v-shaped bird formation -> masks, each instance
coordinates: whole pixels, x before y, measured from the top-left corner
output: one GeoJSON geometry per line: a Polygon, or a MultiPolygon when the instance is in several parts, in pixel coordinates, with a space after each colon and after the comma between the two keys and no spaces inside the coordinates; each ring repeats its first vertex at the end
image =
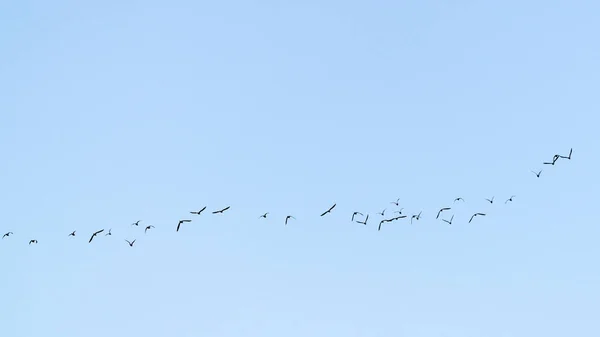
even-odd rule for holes
{"type": "MultiPolygon", "coordinates": [[[[377,228],[378,232],[382,230],[382,225],[408,218],[408,215],[402,213],[404,208],[393,211],[399,215],[397,216],[385,218],[387,208],[384,209],[376,214],[381,216],[377,228]]],[[[451,225],[455,224],[454,222],[455,214],[450,215],[449,218],[443,216],[448,212],[452,211],[452,207],[445,206],[438,209],[435,219],[451,225]]],[[[370,214],[358,211],[354,211],[351,215],[350,221],[367,226],[370,214]],[[364,218],[361,220],[357,219],[359,216],[364,218]]],[[[571,160],[573,151],[572,147],[567,155],[554,154],[551,161],[543,162],[544,165],[548,165],[555,166],[559,159],[571,160]]],[[[319,217],[323,217],[335,211],[337,203],[334,203],[321,213],[319,217]]],[[[485,217],[487,213],[479,212],[473,212],[467,223],[471,223],[479,217],[485,217]]],[[[175,231],[179,232],[183,224],[192,222],[192,219],[180,219],[175,226],[175,231]]],[[[88,243],[91,243],[100,234],[104,232],[104,229],[100,229],[93,232],[89,238],[88,243]]],[[[422,211],[418,213],[410,215],[410,224],[421,219],[422,211]]],[[[296,221],[296,217],[292,215],[288,215],[282,221],[284,226],[291,224],[290,220],[296,221]]],[[[232,206],[227,206],[216,210],[210,214],[225,214],[232,206]]],[[[205,206],[196,211],[190,211],[191,215],[200,216],[206,210],[207,206],[205,206]]],[[[2,235],[2,241],[6,238],[11,239],[15,235],[11,230],[2,235]]],[[[38,244],[37,238],[27,238],[28,245],[38,244]]],[[[144,234],[156,227],[153,225],[144,225],[144,234]]],[[[530,170],[536,178],[540,178],[543,170],[536,171],[530,170]]],[[[495,195],[488,198],[482,198],[490,204],[494,204],[495,195]]],[[[129,239],[123,239],[132,248],[137,239],[127,240],[129,239]]],[[[395,201],[389,203],[399,208],[401,199],[397,198],[395,201]]],[[[511,203],[516,196],[511,195],[503,204],[511,203]]],[[[261,219],[266,219],[270,212],[265,212],[257,218],[261,219]]],[[[453,202],[467,202],[461,197],[456,197],[453,202]]],[[[76,238],[76,229],[66,236],[76,238]]],[[[140,219],[130,225],[139,227],[141,220],[140,219]]],[[[105,236],[112,236],[112,228],[104,235],[105,236]]]]}

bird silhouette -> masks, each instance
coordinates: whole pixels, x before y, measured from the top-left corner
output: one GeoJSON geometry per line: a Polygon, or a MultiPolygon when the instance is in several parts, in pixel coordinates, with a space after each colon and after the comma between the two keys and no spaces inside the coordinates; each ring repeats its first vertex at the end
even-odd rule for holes
{"type": "Polygon", "coordinates": [[[287,225],[289,219],[296,219],[296,218],[290,215],[288,215],[287,217],[286,215],[285,221],[285,225],[287,225]]]}
{"type": "Polygon", "coordinates": [[[354,221],[355,216],[358,215],[365,216],[360,212],[354,211],[356,212],[353,212],[352,216],[351,221],[354,221]]]}
{"type": "Polygon", "coordinates": [[[514,195],[513,194],[510,198],[505,201],[505,204],[509,202],[509,201],[512,202],[514,197],[516,196],[514,195]]]}
{"type": "Polygon", "coordinates": [[[360,224],[367,225],[367,221],[368,221],[369,216],[368,213],[364,221],[355,221],[360,224]]]}
{"type": "Polygon", "coordinates": [[[200,215],[207,207],[208,206],[204,206],[203,208],[198,211],[192,211],[190,212],[191,214],[200,215]]]}
{"type": "Polygon", "coordinates": [[[543,170],[538,171],[540,172],[536,172],[532,170],[530,171],[535,174],[537,178],[539,178],[543,170]]]}
{"type": "Polygon", "coordinates": [[[414,218],[415,219],[418,221],[420,218],[422,211],[420,212],[416,215],[412,215],[411,220],[411,225],[414,218]]]}
{"type": "Polygon", "coordinates": [[[145,231],[145,235],[147,231],[148,230],[152,228],[156,228],[152,225],[148,225],[147,227],[146,225],[145,231]]]}
{"type": "Polygon", "coordinates": [[[112,235],[111,230],[110,228],[108,232],[108,233],[105,234],[105,236],[111,236],[112,235]]]}
{"type": "Polygon", "coordinates": [[[137,222],[132,223],[132,226],[139,226],[139,222],[142,220],[138,220],[137,222]]]}
{"type": "Polygon", "coordinates": [[[3,237],[8,237],[14,233],[12,232],[8,232],[4,234],[2,238],[3,239],[5,238],[3,237]]]}
{"type": "Polygon", "coordinates": [[[270,213],[268,212],[265,213],[258,218],[267,218],[267,215],[270,213]]]}
{"type": "Polygon", "coordinates": [[[477,213],[473,214],[469,221],[470,224],[471,222],[472,221],[474,217],[479,216],[484,216],[487,214],[481,213],[477,213]]]}
{"type": "Polygon", "coordinates": [[[89,243],[91,243],[94,237],[100,233],[101,233],[105,230],[103,229],[100,230],[95,232],[94,232],[90,238],[88,242],[89,243]]]}
{"type": "Polygon", "coordinates": [[[335,208],[336,204],[334,203],[328,210],[324,212],[320,215],[321,217],[329,213],[331,213],[331,211],[335,208]]]}
{"type": "Polygon", "coordinates": [[[558,157],[570,160],[571,158],[572,153],[573,149],[571,148],[568,156],[563,156],[561,155],[558,157]]]}
{"type": "Polygon", "coordinates": [[[459,198],[455,198],[454,201],[455,202],[459,201],[463,201],[464,203],[464,199],[461,197],[457,197],[459,198]]]}
{"type": "Polygon", "coordinates": [[[444,219],[442,219],[443,221],[451,225],[454,217],[454,215],[452,215],[451,219],[449,221],[444,219]]]}
{"type": "Polygon", "coordinates": [[[449,210],[452,208],[448,207],[443,207],[445,208],[441,208],[438,212],[436,218],[437,219],[438,219],[440,215],[443,211],[449,210]]]}
{"type": "Polygon", "coordinates": [[[134,240],[130,242],[131,241],[125,240],[129,245],[130,247],[134,247],[133,246],[136,240],[134,238],[134,240]]]}
{"type": "Polygon", "coordinates": [[[402,214],[402,212],[404,208],[399,209],[401,210],[394,211],[394,213],[402,214]]]}
{"type": "Polygon", "coordinates": [[[399,198],[395,201],[391,202],[391,204],[393,204],[397,206],[399,206],[399,202],[400,198],[399,198]]]}
{"type": "Polygon", "coordinates": [[[486,197],[485,201],[486,200],[491,204],[493,204],[494,198],[493,196],[491,199],[487,199],[486,197]]]}
{"type": "Polygon", "coordinates": [[[384,216],[386,209],[382,209],[384,210],[376,214],[382,215],[380,216],[384,216]]]}
{"type": "Polygon", "coordinates": [[[224,208],[216,211],[213,211],[212,214],[217,214],[222,213],[229,209],[231,207],[229,206],[228,206],[224,208]]]}
{"type": "Polygon", "coordinates": [[[72,231],[74,232],[72,232],[67,236],[75,236],[76,231],[72,231]]]}
{"type": "Polygon", "coordinates": [[[33,239],[29,241],[29,245],[31,245],[33,243],[37,244],[39,242],[35,239],[33,239]]]}
{"type": "Polygon", "coordinates": [[[552,161],[550,162],[543,162],[543,164],[550,165],[555,165],[556,161],[560,158],[560,155],[556,154],[553,157],[552,161]]]}
{"type": "Polygon", "coordinates": [[[185,223],[193,221],[191,220],[179,220],[176,230],[178,232],[182,223],[185,223]]]}

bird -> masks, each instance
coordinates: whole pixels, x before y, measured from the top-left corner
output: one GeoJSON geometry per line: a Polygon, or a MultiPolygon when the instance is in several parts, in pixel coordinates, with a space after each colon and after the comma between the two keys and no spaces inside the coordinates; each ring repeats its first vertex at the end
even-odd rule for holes
{"type": "Polygon", "coordinates": [[[452,215],[451,219],[449,221],[444,219],[442,219],[443,221],[451,225],[454,217],[454,215],[452,215]]]}
{"type": "Polygon", "coordinates": [[[381,214],[379,215],[384,216],[386,209],[384,209],[384,210],[376,214],[381,214]]]}
{"type": "Polygon", "coordinates": [[[560,155],[556,154],[553,157],[553,158],[552,162],[543,162],[543,164],[550,165],[555,165],[556,161],[560,158],[560,155]]]}
{"type": "Polygon", "coordinates": [[[397,213],[402,214],[402,210],[405,208],[401,208],[400,210],[394,211],[394,213],[397,213]]]}
{"type": "Polygon", "coordinates": [[[198,211],[192,211],[190,212],[191,214],[200,215],[207,207],[208,206],[204,206],[203,208],[198,211]]]}
{"type": "Polygon", "coordinates": [[[382,220],[381,220],[378,227],[378,231],[380,231],[381,227],[384,222],[388,222],[388,220],[384,219],[382,220]]]}
{"type": "Polygon", "coordinates": [[[422,211],[420,213],[416,215],[412,215],[411,219],[411,223],[412,225],[412,220],[414,219],[419,220],[421,215],[422,211]]]}
{"type": "Polygon", "coordinates": [[[367,225],[367,221],[368,221],[369,216],[368,213],[364,221],[355,221],[360,224],[367,225]]]}
{"type": "Polygon", "coordinates": [[[296,219],[296,218],[290,215],[288,215],[287,217],[286,215],[285,221],[285,225],[287,225],[289,219],[296,219]]]}
{"type": "Polygon", "coordinates": [[[98,234],[104,231],[104,229],[101,229],[101,230],[94,232],[90,238],[88,242],[89,243],[91,243],[94,237],[98,234]]]}
{"type": "Polygon", "coordinates": [[[436,215],[436,219],[438,219],[440,215],[443,211],[449,210],[452,208],[448,207],[443,207],[445,208],[441,208],[438,212],[437,217],[436,215]]]}
{"type": "Polygon", "coordinates": [[[270,213],[268,212],[265,213],[258,218],[267,218],[267,215],[270,213]]]}
{"type": "Polygon", "coordinates": [[[135,239],[131,242],[127,240],[124,240],[130,245],[128,246],[133,247],[133,243],[134,244],[136,240],[135,239]]]}
{"type": "Polygon", "coordinates": [[[29,241],[29,245],[31,245],[33,243],[37,244],[39,242],[35,239],[33,239],[29,241]]]}
{"type": "Polygon", "coordinates": [[[329,213],[335,208],[336,204],[335,202],[328,210],[324,212],[320,215],[321,217],[327,214],[328,213],[329,213]]]}
{"type": "Polygon", "coordinates": [[[493,196],[491,199],[487,199],[486,197],[485,201],[486,200],[491,204],[493,204],[494,198],[493,196]]]}
{"type": "Polygon", "coordinates": [[[190,222],[193,220],[179,220],[176,230],[178,233],[181,224],[185,222],[190,222]]]}
{"type": "Polygon", "coordinates": [[[538,171],[540,172],[536,172],[532,170],[530,171],[535,174],[537,178],[539,178],[543,170],[538,171]]]}
{"type": "Polygon", "coordinates": [[[353,212],[352,216],[351,221],[354,221],[355,216],[358,215],[365,216],[360,212],[354,211],[356,212],[353,212]]]}
{"type": "Polygon", "coordinates": [[[456,197],[458,198],[454,199],[454,202],[459,201],[463,201],[464,203],[464,199],[461,197],[456,197]]]}
{"type": "Polygon", "coordinates": [[[72,231],[74,232],[72,232],[67,236],[75,236],[76,231],[72,231]]]}
{"type": "Polygon", "coordinates": [[[471,222],[472,221],[474,217],[479,216],[484,216],[487,214],[481,213],[477,213],[473,214],[469,221],[470,224],[471,222]]]}
{"type": "Polygon", "coordinates": [[[391,204],[393,204],[397,206],[399,206],[399,202],[400,198],[399,198],[395,201],[391,202],[391,204]]]}
{"type": "Polygon", "coordinates": [[[505,201],[505,204],[509,202],[509,201],[512,202],[514,197],[516,196],[514,195],[513,194],[510,198],[505,201]]]}
{"type": "Polygon", "coordinates": [[[570,160],[571,158],[572,153],[573,149],[571,148],[568,156],[563,156],[561,155],[558,157],[570,160]]]}
{"type": "Polygon", "coordinates": [[[110,228],[107,234],[105,234],[105,236],[109,236],[113,234],[111,234],[111,230],[110,228]]]}
{"type": "Polygon", "coordinates": [[[8,232],[4,234],[2,238],[3,239],[5,238],[3,237],[8,237],[14,233],[12,232],[8,232]]]}
{"type": "Polygon", "coordinates": [[[132,226],[135,226],[133,225],[137,226],[140,224],[138,223],[142,220],[138,220],[137,222],[132,223],[132,226]]]}
{"type": "Polygon", "coordinates": [[[146,225],[145,232],[146,234],[147,230],[151,229],[152,228],[156,228],[152,225],[148,225],[147,227],[146,225]]]}
{"type": "Polygon", "coordinates": [[[216,211],[213,211],[212,214],[215,214],[222,213],[229,209],[231,207],[229,206],[228,206],[224,208],[216,211]]]}

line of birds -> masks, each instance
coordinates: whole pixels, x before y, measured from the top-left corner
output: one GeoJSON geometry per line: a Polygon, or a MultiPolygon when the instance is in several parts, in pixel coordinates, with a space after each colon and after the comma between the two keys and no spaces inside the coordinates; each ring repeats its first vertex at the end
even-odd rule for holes
{"type": "MultiPolygon", "coordinates": [[[[409,217],[403,213],[404,208],[393,211],[399,215],[389,218],[381,219],[378,226],[378,231],[380,231],[384,223],[389,223],[409,217]]],[[[360,212],[356,211],[352,213],[351,221],[366,226],[369,219],[369,214],[365,215],[360,212]],[[363,220],[356,220],[357,215],[365,217],[363,220]]],[[[573,149],[571,148],[567,156],[555,154],[550,162],[543,162],[544,165],[550,165],[554,166],[559,159],[564,159],[571,160],[573,149]]],[[[442,207],[437,211],[436,220],[440,218],[443,213],[452,209],[451,207],[442,207]]],[[[182,219],[177,222],[176,233],[180,230],[182,224],[192,222],[192,219],[182,219]]],[[[338,204],[335,203],[325,211],[320,214],[321,217],[325,216],[333,211],[338,204]]],[[[418,221],[421,219],[422,211],[417,214],[410,215],[410,223],[412,224],[414,220],[418,221]]],[[[95,237],[104,232],[104,229],[93,232],[87,243],[91,243],[95,237]]],[[[487,213],[477,212],[472,214],[468,222],[470,224],[476,217],[483,216],[487,213]]],[[[206,210],[207,206],[195,211],[191,211],[190,214],[199,216],[206,210]]],[[[222,214],[231,208],[229,206],[211,212],[213,214],[222,214]]],[[[285,217],[284,225],[287,225],[290,220],[297,220],[292,214],[285,217]]],[[[454,213],[449,220],[441,218],[442,221],[452,226],[454,219],[454,213]]],[[[539,179],[543,170],[536,171],[530,171],[539,179]]],[[[156,226],[150,225],[146,225],[144,231],[145,234],[156,226]]],[[[132,248],[137,239],[130,241],[125,239],[126,243],[132,248]]],[[[390,203],[398,207],[400,204],[400,197],[390,203]]],[[[493,205],[495,197],[493,196],[490,198],[485,198],[486,201],[493,205]]],[[[2,239],[9,237],[15,233],[8,231],[2,237],[2,239]]],[[[382,211],[377,214],[384,218],[387,210],[385,207],[382,211]]],[[[511,195],[511,198],[506,199],[505,204],[512,202],[516,195],[511,195]]],[[[455,203],[459,201],[466,202],[462,197],[456,197],[453,202],[455,203]]],[[[29,245],[38,243],[38,239],[30,239],[29,245]]],[[[131,224],[131,226],[140,226],[141,219],[131,224]]],[[[267,218],[269,211],[259,216],[259,218],[267,218]]],[[[76,229],[67,236],[72,237],[76,237],[76,229]]],[[[105,236],[112,236],[112,229],[109,229],[105,236]]]]}

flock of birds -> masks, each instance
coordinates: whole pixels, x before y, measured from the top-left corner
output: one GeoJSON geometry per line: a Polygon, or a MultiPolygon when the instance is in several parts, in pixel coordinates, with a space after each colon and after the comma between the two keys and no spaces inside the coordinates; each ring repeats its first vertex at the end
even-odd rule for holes
{"type": "MultiPolygon", "coordinates": [[[[396,216],[385,218],[387,207],[376,214],[381,216],[378,226],[378,231],[380,231],[383,224],[400,220],[408,217],[408,215],[403,213],[403,207],[393,212],[396,216]]],[[[367,226],[369,215],[356,211],[352,213],[351,221],[367,226]],[[357,220],[358,216],[365,217],[361,220],[357,220]]],[[[437,211],[436,219],[451,225],[453,224],[454,214],[449,219],[440,217],[448,211],[452,210],[452,207],[442,207],[437,211]]],[[[555,165],[559,159],[564,159],[571,160],[573,149],[571,148],[568,155],[563,155],[555,154],[551,161],[543,162],[544,165],[555,165]]],[[[182,225],[193,221],[190,219],[180,219],[175,227],[175,231],[179,231],[182,225]]],[[[475,218],[485,216],[487,213],[477,212],[471,215],[468,223],[471,223],[475,218]]],[[[103,228],[92,233],[88,241],[90,244],[98,234],[105,233],[103,228]]],[[[422,212],[410,215],[410,223],[420,220],[422,212]]],[[[212,211],[212,214],[222,214],[229,210],[231,206],[212,211]]],[[[334,204],[325,211],[320,214],[321,217],[325,216],[333,211],[337,204],[334,204]]],[[[208,208],[205,206],[197,211],[191,211],[190,214],[199,216],[208,208]]],[[[287,225],[289,221],[296,219],[292,214],[285,217],[284,225],[287,225]]],[[[136,239],[130,241],[125,238],[125,242],[131,247],[135,246],[136,239]]],[[[539,179],[543,170],[536,171],[530,171],[539,179]]],[[[144,234],[155,227],[152,225],[145,225],[144,234]]],[[[15,234],[10,231],[2,236],[2,240],[15,234]]],[[[399,197],[396,201],[390,202],[397,207],[401,204],[399,197]]],[[[512,201],[517,196],[513,195],[504,202],[506,204],[512,201]]],[[[38,243],[38,239],[29,239],[29,245],[38,243]]],[[[493,196],[489,199],[484,199],[491,204],[494,204],[495,198],[493,196]]],[[[461,201],[466,202],[461,196],[454,199],[454,203],[461,201]]],[[[67,235],[68,237],[76,237],[76,229],[67,235]]],[[[138,220],[130,225],[139,227],[141,220],[138,220]]],[[[269,211],[259,216],[259,218],[267,218],[269,211]]],[[[112,229],[109,229],[105,236],[112,236],[112,229]]]]}

